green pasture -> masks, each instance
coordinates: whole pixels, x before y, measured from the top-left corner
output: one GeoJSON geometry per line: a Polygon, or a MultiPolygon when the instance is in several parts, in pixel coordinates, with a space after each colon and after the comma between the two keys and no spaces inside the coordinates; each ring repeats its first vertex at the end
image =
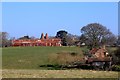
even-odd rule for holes
{"type": "MultiPolygon", "coordinates": [[[[7,78],[39,78],[118,78],[118,72],[110,71],[103,71],[85,70],[78,69],[68,70],[46,70],[49,68],[41,67],[40,66],[40,65],[51,64],[55,64],[53,63],[57,60],[51,58],[53,58],[58,53],[75,53],[79,54],[80,57],[83,57],[82,52],[87,50],[84,46],[83,48],[77,47],[8,47],[6,48],[2,48],[2,77],[7,78]],[[54,60],[51,63],[50,59],[54,60]]],[[[62,57],[67,56],[63,54],[62,57]]],[[[69,56],[67,57],[71,59],[69,56]]],[[[112,49],[113,51],[113,48],[112,49]]]]}
{"type": "MultiPolygon", "coordinates": [[[[77,47],[9,47],[5,48],[2,48],[2,68],[5,69],[44,69],[46,68],[41,68],[40,65],[51,64],[53,63],[49,61],[50,58],[54,58],[49,55],[53,54],[52,55],[57,53],[66,52],[74,52],[80,54],[80,58],[82,55],[82,53],[81,48],[77,47]]],[[[53,62],[54,64],[54,59],[53,62]]]]}
{"type": "MultiPolygon", "coordinates": [[[[2,48],[2,68],[5,69],[48,69],[46,68],[40,67],[40,65],[52,64],[56,62],[56,59],[54,59],[56,54],[59,53],[73,53],[71,52],[79,54],[78,58],[79,57],[83,57],[83,52],[81,51],[87,51],[89,50],[85,47],[42,47],[38,46],[40,47],[10,47],[2,48]],[[53,61],[50,61],[51,60],[53,61]]],[[[107,48],[109,52],[112,52],[117,49],[113,47],[109,47],[107,48]]],[[[59,58],[61,58],[65,56],[67,56],[63,54],[62,57],[59,58]]],[[[69,56],[66,58],[70,58],[69,61],[71,58],[69,56]]]]}

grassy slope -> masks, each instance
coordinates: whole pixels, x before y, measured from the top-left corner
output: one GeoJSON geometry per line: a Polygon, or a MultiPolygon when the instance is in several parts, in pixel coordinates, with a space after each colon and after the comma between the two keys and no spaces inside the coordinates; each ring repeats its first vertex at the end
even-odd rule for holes
{"type": "Polygon", "coordinates": [[[77,47],[11,47],[7,48],[3,48],[2,51],[3,51],[2,56],[2,68],[5,69],[43,69],[39,67],[40,65],[49,63],[48,58],[50,54],[55,54],[59,52],[76,52],[81,54],[81,49],[77,47]]]}
{"type": "Polygon", "coordinates": [[[100,71],[84,70],[41,70],[42,68],[38,67],[40,66],[38,65],[45,64],[49,63],[48,58],[50,54],[55,54],[59,52],[76,52],[81,54],[81,48],[75,47],[14,47],[15,48],[11,47],[7,48],[3,48],[2,59],[2,69],[3,67],[2,73],[2,77],[5,78],[117,78],[118,76],[118,72],[108,71],[100,71]],[[35,70],[36,68],[37,70],[35,70]],[[40,70],[38,70],[39,68],[40,70]]]}

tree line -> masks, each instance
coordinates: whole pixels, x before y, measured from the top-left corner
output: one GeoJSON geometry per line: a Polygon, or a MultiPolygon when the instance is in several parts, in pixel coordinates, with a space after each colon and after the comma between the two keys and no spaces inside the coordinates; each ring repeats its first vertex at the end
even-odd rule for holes
{"type": "Polygon", "coordinates": [[[87,25],[82,27],[80,31],[81,31],[82,34],[80,36],[76,36],[71,34],[64,30],[58,31],[56,36],[57,38],[61,38],[62,42],[62,45],[66,46],[69,45],[82,45],[82,43],[83,43],[90,48],[93,48],[104,45],[109,46],[119,46],[120,44],[120,36],[118,36],[114,35],[111,31],[104,26],[98,23],[91,23],[87,25]]]}
{"type": "MultiPolygon", "coordinates": [[[[111,46],[120,46],[120,35],[117,35],[117,36],[112,33],[111,31],[101,24],[97,23],[91,23],[87,25],[82,27],[80,30],[80,31],[82,34],[80,36],[76,35],[74,35],[70,33],[65,30],[61,30],[56,33],[56,36],[51,36],[53,37],[60,38],[62,42],[60,43],[64,46],[80,46],[85,45],[89,47],[90,48],[92,48],[97,47],[102,45],[111,46]]],[[[6,32],[0,32],[0,46],[3,47],[11,46],[12,42],[11,41],[15,38],[10,38],[8,33],[6,32]]],[[[37,39],[34,36],[30,37],[29,36],[25,36],[23,37],[18,38],[21,39],[37,39]]]]}

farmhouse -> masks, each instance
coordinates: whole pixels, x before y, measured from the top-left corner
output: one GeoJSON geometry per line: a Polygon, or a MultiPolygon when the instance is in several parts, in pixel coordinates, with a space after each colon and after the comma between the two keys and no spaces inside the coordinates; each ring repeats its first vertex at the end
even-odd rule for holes
{"type": "Polygon", "coordinates": [[[100,48],[96,49],[98,48],[94,48],[89,52],[92,54],[97,58],[103,58],[107,56],[108,54],[108,53],[105,47],[104,48],[100,48]]]}
{"type": "Polygon", "coordinates": [[[41,37],[40,39],[21,39],[13,40],[12,42],[12,46],[61,46],[61,39],[57,38],[48,38],[48,34],[46,33],[45,37],[43,33],[42,32],[41,37]]]}

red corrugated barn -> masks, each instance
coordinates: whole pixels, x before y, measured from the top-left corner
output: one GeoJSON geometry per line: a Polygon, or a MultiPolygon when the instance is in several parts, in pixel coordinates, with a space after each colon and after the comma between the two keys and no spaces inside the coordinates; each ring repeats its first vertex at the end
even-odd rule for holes
{"type": "Polygon", "coordinates": [[[50,38],[49,40],[48,35],[47,33],[44,38],[44,34],[42,32],[41,37],[41,39],[21,39],[13,40],[12,42],[12,46],[61,46],[61,39],[57,38],[50,38]]]}

